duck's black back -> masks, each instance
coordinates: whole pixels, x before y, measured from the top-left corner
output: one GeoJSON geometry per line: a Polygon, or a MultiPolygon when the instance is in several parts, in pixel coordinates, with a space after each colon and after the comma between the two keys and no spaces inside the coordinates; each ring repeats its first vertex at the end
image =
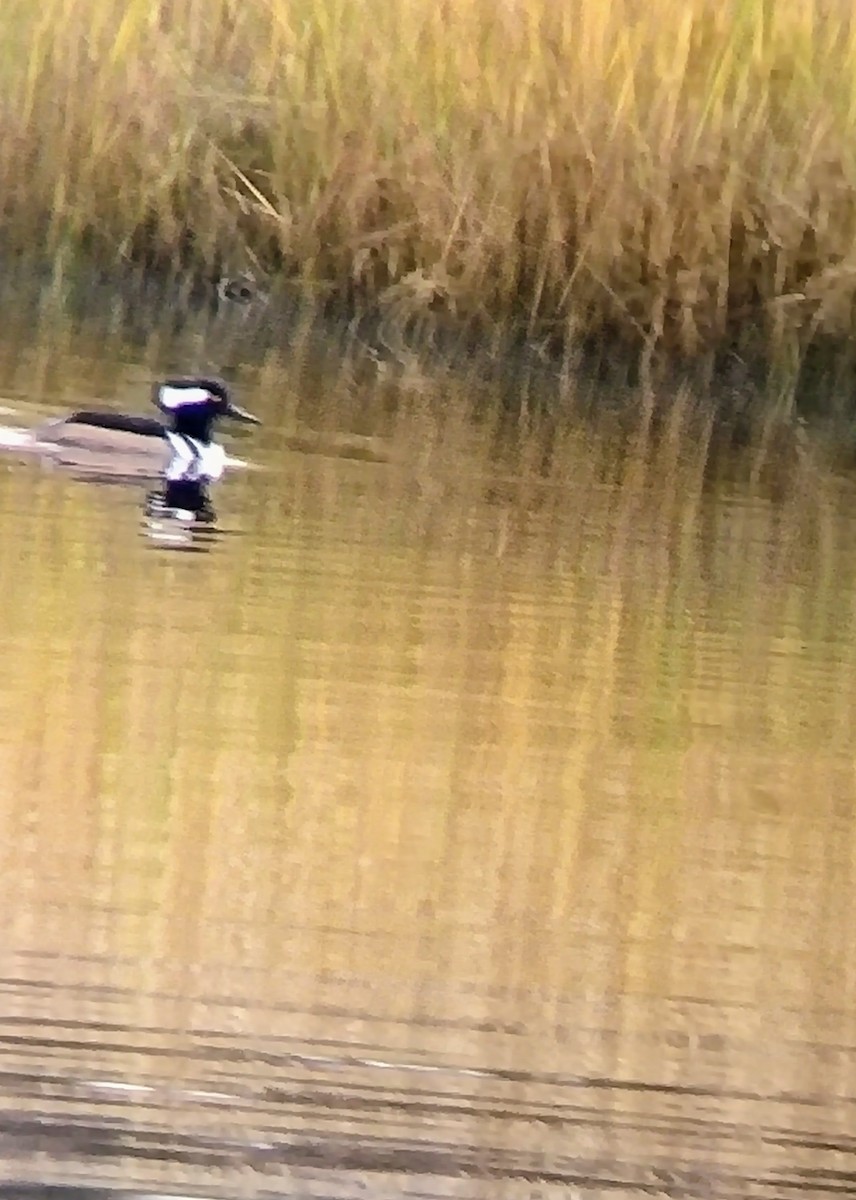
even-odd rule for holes
{"type": "Polygon", "coordinates": [[[67,423],[80,424],[143,436],[165,437],[166,429],[163,423],[155,418],[98,410],[78,410],[65,419],[67,423]]]}

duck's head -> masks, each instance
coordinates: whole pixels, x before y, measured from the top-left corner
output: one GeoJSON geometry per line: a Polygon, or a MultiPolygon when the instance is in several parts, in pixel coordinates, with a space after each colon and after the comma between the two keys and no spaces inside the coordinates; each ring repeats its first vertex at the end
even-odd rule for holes
{"type": "Polygon", "coordinates": [[[210,441],[213,427],[216,419],[225,418],[248,424],[260,424],[259,419],[233,402],[228,386],[220,379],[201,377],[182,377],[168,379],[156,385],[154,391],[154,403],[164,412],[170,414],[174,432],[205,442],[210,441]]]}

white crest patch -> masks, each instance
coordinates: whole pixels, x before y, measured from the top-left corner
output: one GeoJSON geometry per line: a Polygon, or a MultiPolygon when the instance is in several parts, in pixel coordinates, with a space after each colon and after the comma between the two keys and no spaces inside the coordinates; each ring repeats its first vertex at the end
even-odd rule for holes
{"type": "Polygon", "coordinates": [[[161,385],[159,389],[159,403],[165,409],[172,411],[187,405],[203,404],[211,401],[211,395],[206,389],[195,386],[177,386],[161,385]]]}

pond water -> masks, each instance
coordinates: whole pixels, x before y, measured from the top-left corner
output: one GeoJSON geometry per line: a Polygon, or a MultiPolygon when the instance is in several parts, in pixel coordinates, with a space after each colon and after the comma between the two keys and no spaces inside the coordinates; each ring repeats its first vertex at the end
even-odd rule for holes
{"type": "Polygon", "coordinates": [[[4,1195],[778,1197],[856,1195],[856,818],[856,524],[852,493],[822,477],[772,501],[753,486],[706,486],[684,446],[635,462],[583,424],[554,444],[548,467],[536,438],[499,435],[479,377],[365,375],[296,335],[289,350],[262,352],[248,330],[204,316],[168,333],[106,322],[10,321],[0,344],[0,401],[19,425],[86,403],[146,411],[150,380],[169,372],[223,369],[265,427],[228,445],[260,468],[230,475],[218,488],[221,533],[191,547],[154,540],[142,517],[143,485],[86,482],[13,454],[0,457],[0,1176],[4,1195]],[[382,461],[294,451],[295,431],[311,427],[338,449],[342,435],[370,435],[382,461]]]}

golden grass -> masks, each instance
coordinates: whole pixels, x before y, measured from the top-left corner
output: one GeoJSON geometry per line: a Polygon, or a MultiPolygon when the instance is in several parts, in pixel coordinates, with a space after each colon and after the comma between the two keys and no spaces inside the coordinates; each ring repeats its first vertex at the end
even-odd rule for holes
{"type": "Polygon", "coordinates": [[[377,298],[400,314],[427,310],[490,327],[523,327],[531,338],[612,337],[689,356],[721,346],[795,365],[813,340],[842,343],[853,332],[856,279],[856,20],[841,0],[614,1],[599,6],[582,0],[395,0],[128,0],[4,0],[0,78],[1,162],[6,245],[147,262],[302,278],[354,297],[377,298]]]}

